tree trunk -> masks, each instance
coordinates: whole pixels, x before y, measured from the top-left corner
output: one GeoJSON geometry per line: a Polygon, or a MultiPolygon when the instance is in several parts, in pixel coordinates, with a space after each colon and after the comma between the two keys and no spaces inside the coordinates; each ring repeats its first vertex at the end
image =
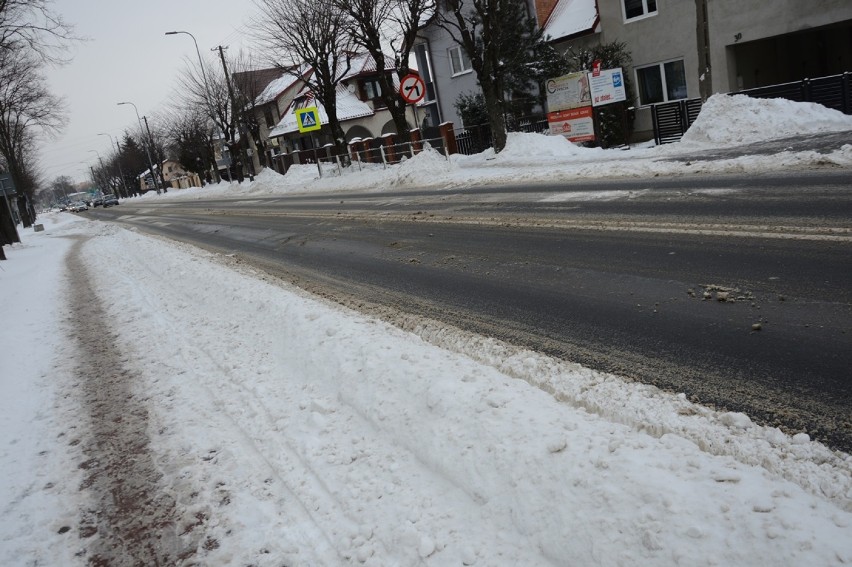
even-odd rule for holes
{"type": "Polygon", "coordinates": [[[503,102],[502,93],[499,86],[494,81],[488,80],[481,80],[481,86],[488,116],[492,135],[492,145],[496,154],[504,149],[507,137],[503,107],[503,102]]]}

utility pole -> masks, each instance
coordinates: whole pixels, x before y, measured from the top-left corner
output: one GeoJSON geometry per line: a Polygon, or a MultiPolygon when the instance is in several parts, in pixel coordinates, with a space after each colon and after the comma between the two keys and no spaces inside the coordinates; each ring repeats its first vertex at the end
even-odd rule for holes
{"type": "Polygon", "coordinates": [[[156,176],[154,174],[154,169],[148,142],[145,139],[145,134],[142,128],[142,121],[139,115],[137,106],[132,102],[127,101],[116,103],[119,105],[132,105],[136,113],[143,141],[143,145],[146,151],[152,178],[155,188],[159,195],[160,191],[156,176]]]}
{"type": "Polygon", "coordinates": [[[157,154],[157,150],[152,137],[148,124],[147,117],[143,116],[144,123],[151,146],[153,152],[158,161],[157,166],[158,173],[160,184],[162,188],[163,193],[167,192],[165,181],[162,171],[162,161],[157,154]]]}
{"type": "Polygon", "coordinates": [[[232,112],[236,118],[239,130],[240,138],[240,156],[242,164],[244,170],[248,170],[250,182],[254,180],[254,176],[248,164],[246,151],[244,143],[247,139],[243,122],[241,118],[241,113],[238,109],[235,93],[231,84],[230,77],[224,56],[224,48],[221,46],[217,46],[221,60],[223,67],[227,87],[232,107],[232,112]]]}

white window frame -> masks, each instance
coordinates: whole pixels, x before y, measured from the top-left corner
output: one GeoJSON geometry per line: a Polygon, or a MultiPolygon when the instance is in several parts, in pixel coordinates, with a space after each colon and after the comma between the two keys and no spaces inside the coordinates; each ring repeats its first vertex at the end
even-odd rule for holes
{"type": "Polygon", "coordinates": [[[470,61],[462,47],[457,45],[447,49],[449,63],[451,70],[451,76],[455,77],[467,74],[472,72],[472,66],[470,61]],[[458,51],[458,59],[463,68],[459,71],[454,70],[452,53],[458,51]],[[468,67],[464,69],[465,61],[467,61],[468,67]]]}
{"type": "Polygon", "coordinates": [[[659,8],[658,3],[659,5],[660,0],[656,0],[657,4],[657,8],[653,12],[649,12],[648,7],[648,0],[641,0],[643,8],[643,15],[637,16],[630,18],[627,17],[626,6],[626,0],[620,0],[624,22],[633,22],[651,17],[653,17],[657,15],[659,8]]]}
{"type": "Polygon", "coordinates": [[[673,99],[668,99],[668,85],[665,73],[665,65],[671,63],[679,61],[683,64],[685,69],[685,62],[684,58],[677,58],[655,63],[634,67],[634,77],[636,89],[636,96],[639,107],[648,107],[654,104],[659,104],[676,100],[684,100],[688,99],[688,83],[687,86],[687,94],[683,98],[673,99]],[[658,68],[660,72],[663,100],[655,103],[644,103],[641,99],[641,85],[638,72],[644,69],[654,68],[658,68]]]}

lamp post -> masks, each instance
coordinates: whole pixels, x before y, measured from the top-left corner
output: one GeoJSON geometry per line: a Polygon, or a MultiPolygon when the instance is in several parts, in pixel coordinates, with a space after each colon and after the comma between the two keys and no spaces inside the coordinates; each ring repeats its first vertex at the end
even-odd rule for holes
{"type": "MultiPolygon", "coordinates": [[[[117,140],[115,140],[115,144],[118,152],[116,160],[118,164],[118,168],[123,189],[124,189],[124,198],[128,198],[128,191],[126,185],[126,183],[121,165],[121,149],[119,144],[117,140]]],[[[97,135],[105,135],[109,137],[112,144],[113,140],[111,135],[107,133],[100,133],[97,135]]]]}
{"type": "MultiPolygon", "coordinates": [[[[185,34],[191,37],[195,46],[204,85],[204,97],[208,112],[215,127],[215,118],[213,110],[213,105],[211,101],[211,92],[201,54],[196,39],[193,34],[187,31],[169,31],[164,33],[167,35],[185,34]]],[[[213,177],[218,183],[219,179],[218,169],[215,162],[215,150],[213,153],[213,162],[210,167],[213,171],[213,177]]]]}
{"type": "Polygon", "coordinates": [[[137,116],[137,120],[140,127],[140,131],[142,132],[143,144],[145,148],[147,157],[149,163],[150,171],[157,193],[160,194],[160,189],[154,169],[154,165],[152,160],[148,142],[146,139],[145,132],[142,126],[142,121],[138,111],[138,109],[134,103],[129,101],[127,102],[120,102],[116,105],[132,105],[137,116]]]}
{"type": "MultiPolygon", "coordinates": [[[[103,175],[105,168],[103,162],[99,153],[95,150],[87,150],[91,153],[96,153],[99,161],[101,174],[103,175]]],[[[92,171],[93,180],[97,185],[99,182],[94,172],[94,169],[90,167],[92,171]]],[[[103,192],[101,188],[101,193],[103,192]]]]}

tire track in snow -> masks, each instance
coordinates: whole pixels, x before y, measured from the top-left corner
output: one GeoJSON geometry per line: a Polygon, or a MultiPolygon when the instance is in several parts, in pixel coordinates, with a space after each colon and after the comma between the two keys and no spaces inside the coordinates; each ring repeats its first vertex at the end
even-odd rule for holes
{"type": "Polygon", "coordinates": [[[90,493],[92,505],[81,512],[79,532],[83,545],[78,555],[85,556],[90,566],[176,565],[194,555],[196,544],[185,544],[177,534],[175,501],[160,483],[161,477],[150,451],[147,433],[148,414],[144,401],[135,394],[132,387],[138,376],[124,365],[125,359],[117,346],[117,336],[110,331],[109,321],[82,259],[84,240],[77,240],[65,261],[70,275],[70,308],[73,315],[72,336],[78,347],[74,371],[79,377],[78,394],[87,413],[80,418],[87,420],[90,437],[82,442],[87,459],[78,466],[86,472],[80,490],[90,493]]]}

